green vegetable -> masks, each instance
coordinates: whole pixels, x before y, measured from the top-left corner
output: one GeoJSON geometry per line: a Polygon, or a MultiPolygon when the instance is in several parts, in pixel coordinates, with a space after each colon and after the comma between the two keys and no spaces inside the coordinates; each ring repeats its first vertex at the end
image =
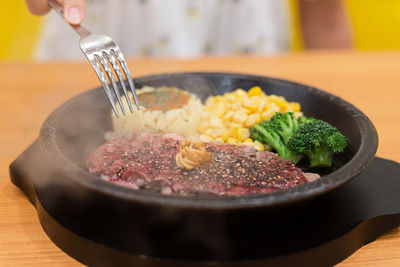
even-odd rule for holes
{"type": "Polygon", "coordinates": [[[308,117],[302,116],[298,118],[298,122],[299,126],[300,127],[305,124],[311,122],[315,120],[313,117],[308,117]]]}
{"type": "Polygon", "coordinates": [[[314,119],[309,122],[302,125],[298,129],[290,138],[287,144],[290,150],[307,155],[311,167],[330,167],[331,165],[333,152],[334,153],[342,152],[347,145],[345,136],[342,135],[335,127],[324,121],[314,119]]]}
{"type": "MultiPolygon", "coordinates": [[[[280,157],[291,161],[296,164],[303,156],[302,154],[288,149],[287,144],[291,136],[296,132],[299,127],[299,122],[292,112],[285,113],[276,113],[269,121],[265,121],[259,124],[253,126],[250,131],[251,133],[251,137],[253,140],[257,140],[262,143],[267,144],[274,148],[280,157]]],[[[302,121],[300,121],[300,125],[303,125],[307,121],[302,119],[302,121]]]]}

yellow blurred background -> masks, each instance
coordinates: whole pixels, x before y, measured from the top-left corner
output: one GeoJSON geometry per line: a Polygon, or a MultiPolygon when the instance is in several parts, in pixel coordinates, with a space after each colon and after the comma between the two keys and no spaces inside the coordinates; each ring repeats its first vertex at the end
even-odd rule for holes
{"type": "Polygon", "coordinates": [[[13,0],[11,1],[3,1],[0,10],[0,23],[1,27],[0,36],[0,59],[16,59],[20,60],[25,59],[31,59],[32,54],[35,42],[39,32],[42,18],[31,15],[28,11],[24,0],[13,0]]]}
{"type": "MultiPolygon", "coordinates": [[[[344,0],[353,27],[355,44],[355,49],[400,49],[400,0],[344,0]]],[[[1,27],[0,38],[0,60],[30,60],[34,49],[34,45],[40,31],[41,23],[43,18],[33,16],[28,11],[23,0],[15,0],[11,1],[4,1],[0,10],[0,23],[1,27]]],[[[293,29],[291,39],[292,41],[291,46],[293,50],[302,50],[301,36],[298,25],[296,0],[288,0],[290,3],[290,11],[292,19],[293,29]]]]}

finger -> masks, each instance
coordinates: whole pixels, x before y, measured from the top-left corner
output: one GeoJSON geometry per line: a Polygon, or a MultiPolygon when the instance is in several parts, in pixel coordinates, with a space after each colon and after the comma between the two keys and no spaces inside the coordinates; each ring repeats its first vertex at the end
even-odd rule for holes
{"type": "Polygon", "coordinates": [[[30,12],[35,15],[41,15],[45,14],[50,10],[50,6],[48,4],[47,0],[25,0],[27,6],[30,12]]]}
{"type": "Polygon", "coordinates": [[[64,0],[64,17],[67,22],[74,25],[79,24],[83,21],[84,16],[85,12],[86,2],[85,0],[64,0]]]}

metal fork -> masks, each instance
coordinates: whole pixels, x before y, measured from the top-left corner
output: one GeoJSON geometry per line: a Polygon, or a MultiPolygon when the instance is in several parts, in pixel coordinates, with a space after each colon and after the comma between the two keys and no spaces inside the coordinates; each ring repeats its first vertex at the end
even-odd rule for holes
{"type": "MultiPolygon", "coordinates": [[[[70,25],[80,36],[80,47],[83,52],[91,64],[101,82],[107,96],[111,103],[114,112],[117,118],[119,118],[119,114],[115,102],[115,97],[116,97],[124,116],[126,115],[120,93],[112,71],[114,71],[122,87],[124,96],[128,104],[130,111],[133,112],[132,104],[119,66],[120,65],[129,84],[137,109],[139,110],[140,108],[132,77],[131,76],[127,64],[119,47],[110,37],[98,34],[93,34],[81,25],[70,25]],[[111,90],[106,78],[107,76],[112,86],[113,90],[111,90]],[[104,74],[103,69],[106,73],[106,77],[104,74]]],[[[55,0],[48,0],[49,5],[63,18],[64,18],[62,5],[55,0]]]]}

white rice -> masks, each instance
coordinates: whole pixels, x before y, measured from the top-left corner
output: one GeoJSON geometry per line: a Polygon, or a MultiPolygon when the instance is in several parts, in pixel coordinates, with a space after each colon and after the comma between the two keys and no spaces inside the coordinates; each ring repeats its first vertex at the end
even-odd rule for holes
{"type": "MultiPolygon", "coordinates": [[[[117,134],[125,135],[134,132],[150,132],[173,133],[183,136],[198,136],[197,127],[200,120],[200,117],[203,111],[203,105],[200,99],[193,94],[189,93],[190,97],[188,103],[181,108],[176,109],[172,109],[168,111],[154,110],[146,110],[143,106],[139,111],[134,108],[134,113],[127,112],[127,116],[123,117],[122,114],[118,120],[112,111],[112,119],[114,130],[117,134]]],[[[136,92],[140,94],[148,92],[152,92],[157,89],[153,87],[144,87],[136,92]]],[[[123,99],[126,108],[127,106],[126,99],[123,99]]],[[[123,113],[119,110],[120,114],[123,113]]]]}

